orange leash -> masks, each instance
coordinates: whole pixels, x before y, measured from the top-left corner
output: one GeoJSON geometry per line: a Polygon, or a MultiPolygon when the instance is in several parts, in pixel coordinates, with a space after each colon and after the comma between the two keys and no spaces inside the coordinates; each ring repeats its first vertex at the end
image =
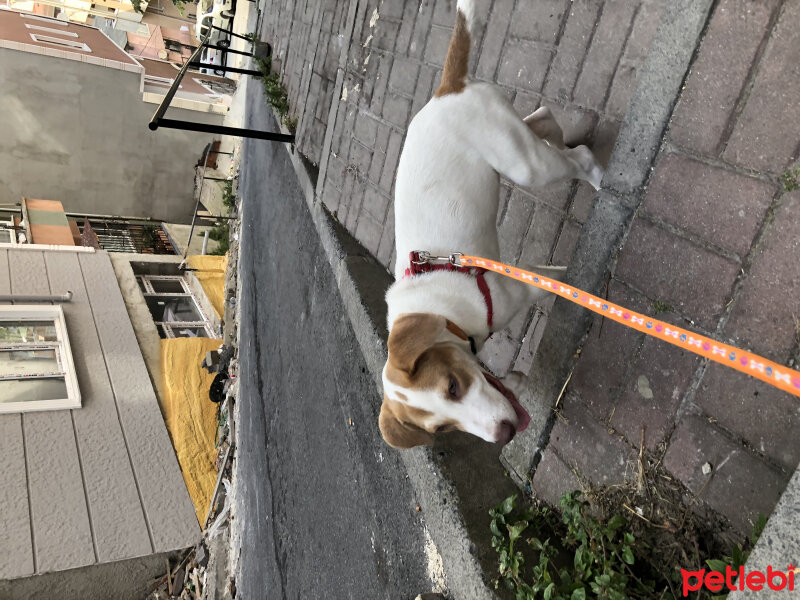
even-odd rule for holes
{"type": "Polygon", "coordinates": [[[573,287],[535,273],[489,259],[457,253],[445,258],[458,266],[481,267],[553,293],[624,325],[749,375],[796,396],[800,396],[800,372],[791,369],[754,354],[670,324],[645,316],[573,287]]]}

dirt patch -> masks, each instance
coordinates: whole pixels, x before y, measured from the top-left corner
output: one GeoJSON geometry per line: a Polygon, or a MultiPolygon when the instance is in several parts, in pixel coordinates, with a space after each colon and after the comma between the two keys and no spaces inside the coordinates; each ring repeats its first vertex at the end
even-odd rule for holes
{"type": "Polygon", "coordinates": [[[742,537],[725,518],[709,508],[702,500],[703,491],[716,473],[710,468],[706,482],[695,495],[667,472],[662,463],[664,451],[655,456],[645,450],[638,457],[636,480],[627,484],[598,489],[589,489],[583,492],[600,518],[608,518],[618,513],[628,520],[626,529],[636,537],[636,552],[640,559],[649,563],[650,568],[664,580],[670,582],[672,595],[680,598],[680,569],[695,570],[707,567],[706,559],[721,560],[731,555],[734,547],[739,544],[745,552],[752,548],[751,541],[742,537]]]}

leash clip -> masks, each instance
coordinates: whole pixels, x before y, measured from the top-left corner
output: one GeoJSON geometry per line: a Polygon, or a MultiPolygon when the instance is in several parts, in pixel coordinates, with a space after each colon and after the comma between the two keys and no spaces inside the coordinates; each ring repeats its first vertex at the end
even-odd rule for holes
{"type": "Polygon", "coordinates": [[[411,253],[417,257],[410,260],[412,264],[418,265],[441,262],[448,263],[458,267],[462,267],[460,258],[463,254],[459,252],[451,254],[447,256],[433,256],[429,251],[422,250],[411,253]]]}
{"type": "Polygon", "coordinates": [[[436,257],[434,257],[427,251],[416,251],[412,252],[411,262],[413,264],[419,265],[426,264],[436,257]]]}

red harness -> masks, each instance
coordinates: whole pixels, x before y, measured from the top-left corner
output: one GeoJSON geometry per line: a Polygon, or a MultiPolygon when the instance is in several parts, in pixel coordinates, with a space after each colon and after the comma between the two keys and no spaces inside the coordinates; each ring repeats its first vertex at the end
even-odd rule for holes
{"type": "Polygon", "coordinates": [[[411,251],[409,257],[410,267],[405,269],[404,278],[415,276],[421,274],[438,270],[443,270],[463,273],[475,277],[477,285],[483,296],[487,309],[487,323],[491,331],[493,319],[493,307],[491,295],[489,288],[484,276],[486,272],[486,269],[478,267],[457,266],[450,263],[441,263],[437,264],[421,260],[418,251],[411,251]]]}

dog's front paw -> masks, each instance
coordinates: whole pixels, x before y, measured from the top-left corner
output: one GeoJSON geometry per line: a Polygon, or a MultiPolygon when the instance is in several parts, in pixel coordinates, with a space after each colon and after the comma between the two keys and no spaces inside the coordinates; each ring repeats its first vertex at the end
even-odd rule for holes
{"type": "Polygon", "coordinates": [[[501,380],[504,386],[514,393],[515,396],[519,397],[526,390],[528,379],[527,375],[519,371],[510,371],[505,378],[501,380]]]}
{"type": "Polygon", "coordinates": [[[593,186],[595,190],[600,190],[603,177],[605,172],[603,168],[596,164],[588,173],[587,181],[593,186]]]}

